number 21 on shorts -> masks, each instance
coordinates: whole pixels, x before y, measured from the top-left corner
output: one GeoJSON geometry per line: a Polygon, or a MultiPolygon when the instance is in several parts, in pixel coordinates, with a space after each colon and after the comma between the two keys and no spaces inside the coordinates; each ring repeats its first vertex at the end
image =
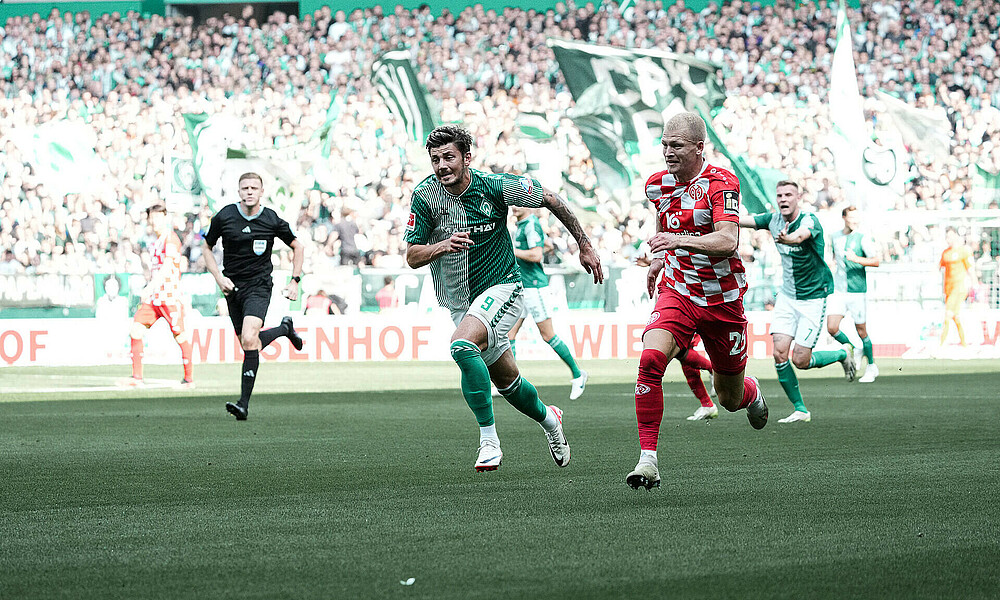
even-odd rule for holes
{"type": "Polygon", "coordinates": [[[746,347],[746,340],[744,334],[739,331],[731,331],[729,334],[729,338],[732,343],[732,347],[730,351],[730,356],[739,356],[745,353],[746,347]]]}

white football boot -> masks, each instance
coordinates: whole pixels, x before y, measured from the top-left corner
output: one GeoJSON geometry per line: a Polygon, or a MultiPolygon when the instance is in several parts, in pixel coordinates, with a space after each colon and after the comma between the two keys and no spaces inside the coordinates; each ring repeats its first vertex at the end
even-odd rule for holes
{"type": "Polygon", "coordinates": [[[578,399],[584,392],[588,377],[588,373],[581,370],[581,375],[578,377],[571,380],[571,390],[569,398],[571,400],[578,399]]]}
{"type": "Polygon", "coordinates": [[[477,460],[474,467],[477,472],[492,471],[497,470],[501,464],[503,454],[500,448],[498,440],[487,438],[481,440],[477,460]]]}
{"type": "Polygon", "coordinates": [[[749,376],[755,382],[757,389],[757,397],[746,407],[747,417],[749,422],[753,428],[759,430],[765,427],[767,422],[769,413],[761,387],[756,377],[749,376]]]}
{"type": "Polygon", "coordinates": [[[557,466],[564,467],[568,465],[571,455],[570,448],[563,430],[562,421],[563,411],[555,406],[548,406],[547,410],[551,411],[555,416],[558,422],[557,428],[550,432],[543,429],[549,445],[551,455],[557,466]]]}
{"type": "Polygon", "coordinates": [[[708,407],[700,406],[693,415],[687,417],[687,420],[692,421],[713,419],[718,417],[719,412],[717,406],[708,407]]]}
{"type": "Polygon", "coordinates": [[[807,411],[803,412],[803,411],[796,410],[787,417],[779,420],[779,423],[807,422],[811,422],[811,413],[807,411]]]}
{"type": "Polygon", "coordinates": [[[844,371],[845,377],[848,382],[854,381],[856,373],[856,363],[854,354],[855,348],[850,344],[845,345],[846,356],[841,362],[844,371]]]}
{"type": "Polygon", "coordinates": [[[625,483],[634,489],[638,489],[644,486],[647,490],[660,486],[660,477],[657,466],[657,460],[650,456],[642,454],[634,470],[627,475],[625,483]]]}
{"type": "Polygon", "coordinates": [[[876,364],[869,364],[866,369],[864,374],[859,381],[861,383],[873,383],[880,373],[876,364]]]}

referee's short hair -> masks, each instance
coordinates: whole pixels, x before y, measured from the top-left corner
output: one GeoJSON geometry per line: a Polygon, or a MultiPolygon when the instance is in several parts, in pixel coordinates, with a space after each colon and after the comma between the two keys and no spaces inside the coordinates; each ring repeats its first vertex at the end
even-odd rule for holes
{"type": "Polygon", "coordinates": [[[262,177],[258,174],[254,172],[248,172],[241,175],[238,181],[238,184],[247,179],[255,179],[259,181],[262,187],[263,183],[262,177]]]}

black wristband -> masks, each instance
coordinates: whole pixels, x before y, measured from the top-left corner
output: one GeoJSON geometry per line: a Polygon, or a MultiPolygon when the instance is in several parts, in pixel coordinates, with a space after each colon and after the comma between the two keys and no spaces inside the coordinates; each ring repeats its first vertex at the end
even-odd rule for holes
{"type": "Polygon", "coordinates": [[[295,283],[299,283],[301,281],[301,277],[299,276],[293,276],[292,275],[291,280],[297,282],[295,283]]]}

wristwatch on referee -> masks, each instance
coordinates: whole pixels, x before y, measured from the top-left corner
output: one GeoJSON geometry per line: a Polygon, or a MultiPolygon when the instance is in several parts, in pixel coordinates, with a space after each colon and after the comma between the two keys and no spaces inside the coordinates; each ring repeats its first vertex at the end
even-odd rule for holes
{"type": "Polygon", "coordinates": [[[297,275],[291,277],[291,280],[297,283],[300,283],[301,279],[301,277],[297,275]]]}

